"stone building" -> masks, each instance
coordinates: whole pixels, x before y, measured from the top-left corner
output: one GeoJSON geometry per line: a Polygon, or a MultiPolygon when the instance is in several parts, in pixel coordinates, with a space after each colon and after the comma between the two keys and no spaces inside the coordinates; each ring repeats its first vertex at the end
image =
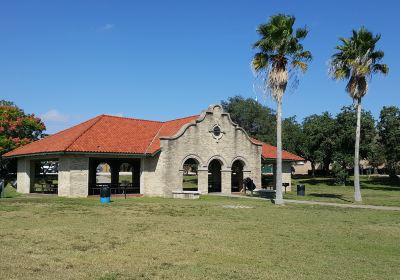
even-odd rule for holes
{"type": "MultiPolygon", "coordinates": [[[[245,131],[232,121],[229,114],[219,105],[213,105],[199,115],[164,122],[143,120],[103,115],[98,116],[80,124],[14,150],[3,156],[18,159],[17,181],[17,191],[23,193],[30,193],[34,187],[35,176],[39,176],[37,161],[58,161],[58,169],[57,192],[59,196],[70,197],[85,197],[95,193],[99,186],[96,176],[96,170],[99,164],[106,163],[111,167],[111,185],[117,188],[121,186],[119,171],[121,164],[131,164],[132,176],[129,185],[132,192],[154,196],[171,196],[173,191],[182,190],[184,166],[188,162],[196,164],[198,177],[197,181],[198,191],[202,193],[214,192],[229,193],[240,190],[243,178],[250,177],[258,188],[262,188],[261,168],[264,163],[274,164],[277,148],[249,137],[245,131]]],[[[290,184],[291,162],[304,159],[283,150],[283,181],[290,184]]]]}

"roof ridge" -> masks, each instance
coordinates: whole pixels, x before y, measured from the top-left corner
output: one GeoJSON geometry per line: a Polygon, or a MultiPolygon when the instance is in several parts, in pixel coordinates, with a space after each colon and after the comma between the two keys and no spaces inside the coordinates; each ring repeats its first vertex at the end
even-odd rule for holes
{"type": "Polygon", "coordinates": [[[154,142],[157,137],[158,137],[160,132],[163,127],[164,127],[165,123],[162,123],[162,124],[153,138],[150,143],[145,150],[145,154],[147,154],[148,150],[154,142]]]}
{"type": "Polygon", "coordinates": [[[65,151],[69,151],[67,150],[81,137],[90,129],[102,119],[105,115],[101,114],[103,115],[100,115],[94,118],[95,120],[97,117],[97,120],[92,123],[94,124],[92,124],[86,129],[81,133],[74,139],[71,142],[65,149],[65,151]]]}
{"type": "Polygon", "coordinates": [[[115,118],[126,119],[130,120],[145,121],[150,122],[163,123],[165,122],[155,120],[151,120],[143,119],[128,117],[119,116],[111,115],[103,114],[102,116],[115,118]]]}
{"type": "Polygon", "coordinates": [[[167,123],[169,122],[181,120],[189,118],[201,116],[199,114],[195,114],[195,115],[188,116],[179,118],[166,121],[163,123],[167,123]]]}
{"type": "MultiPolygon", "coordinates": [[[[21,146],[18,147],[3,154],[2,156],[11,152],[12,151],[17,151],[22,148],[28,146],[37,142],[62,133],[75,127],[86,123],[102,116],[104,115],[99,115],[95,117],[87,120],[81,123],[75,125],[71,127],[66,128],[57,132],[53,134],[49,134],[49,135],[43,138],[38,139],[31,142],[25,145],[21,146]]],[[[67,146],[67,148],[71,145],[73,144],[71,142],[71,144],[67,146]]],[[[73,140],[74,141],[77,139],[73,140]]]]}

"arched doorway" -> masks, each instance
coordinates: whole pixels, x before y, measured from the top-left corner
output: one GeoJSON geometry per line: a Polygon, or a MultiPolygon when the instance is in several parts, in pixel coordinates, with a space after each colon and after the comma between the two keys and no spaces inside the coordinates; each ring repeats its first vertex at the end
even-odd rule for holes
{"type": "Polygon", "coordinates": [[[231,192],[241,192],[243,189],[243,175],[244,163],[240,160],[236,160],[232,165],[231,171],[232,169],[231,182],[231,192]]]}
{"type": "Polygon", "coordinates": [[[129,194],[136,193],[140,193],[140,166],[134,162],[124,162],[120,164],[119,168],[118,185],[118,190],[116,190],[120,193],[129,194]]]}
{"type": "Polygon", "coordinates": [[[192,158],[188,158],[184,163],[183,166],[183,182],[182,187],[184,191],[198,191],[198,169],[199,163],[196,159],[192,158]]]}
{"type": "Polygon", "coordinates": [[[111,184],[111,168],[109,164],[104,162],[102,162],[98,164],[96,168],[96,184],[111,184]]]}
{"type": "Polygon", "coordinates": [[[128,163],[123,163],[120,165],[119,172],[119,184],[132,184],[133,180],[133,168],[132,164],[128,163]]]}
{"type": "Polygon", "coordinates": [[[222,166],[220,161],[216,159],[214,159],[209,163],[208,170],[208,191],[209,193],[214,192],[221,192],[221,166],[222,166]]]}

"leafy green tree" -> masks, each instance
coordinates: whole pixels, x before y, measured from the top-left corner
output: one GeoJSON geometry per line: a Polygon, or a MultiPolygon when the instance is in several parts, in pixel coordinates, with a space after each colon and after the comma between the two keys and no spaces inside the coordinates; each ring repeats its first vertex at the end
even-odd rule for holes
{"type": "Polygon", "coordinates": [[[313,55],[308,51],[304,51],[301,41],[307,36],[308,32],[307,28],[299,28],[294,30],[295,17],[281,14],[270,16],[268,23],[259,25],[257,31],[261,38],[255,43],[253,47],[259,50],[254,56],[252,62],[252,66],[255,72],[265,74],[265,92],[268,92],[277,103],[277,134],[276,141],[277,145],[276,180],[276,195],[275,204],[283,204],[282,183],[282,99],[287,87],[289,80],[289,70],[301,69],[304,73],[308,67],[307,62],[311,60],[313,55]]]}
{"type": "Polygon", "coordinates": [[[349,176],[348,172],[338,163],[336,162],[334,162],[332,166],[332,173],[335,180],[335,184],[340,185],[346,185],[347,179],[348,181],[349,176]]]}
{"type": "MultiPolygon", "coordinates": [[[[334,161],[340,164],[343,169],[354,168],[354,143],[356,138],[356,134],[353,127],[357,124],[358,118],[355,113],[356,109],[352,106],[342,107],[340,114],[339,112],[335,119],[335,131],[333,137],[334,138],[333,157],[334,161]]],[[[360,129],[361,133],[359,148],[359,154],[361,159],[367,159],[371,153],[376,136],[375,121],[371,113],[372,112],[362,110],[361,115],[360,129]]],[[[357,170],[359,169],[359,165],[357,163],[357,170]]]]}
{"type": "Polygon", "coordinates": [[[373,142],[367,158],[370,165],[375,169],[384,164],[385,164],[386,160],[385,153],[385,148],[381,143],[377,136],[373,142]]]}
{"type": "Polygon", "coordinates": [[[385,155],[387,168],[388,168],[390,177],[396,177],[396,171],[399,172],[400,166],[400,108],[393,106],[388,106],[390,107],[385,107],[381,110],[379,119],[378,128],[380,139],[380,143],[385,155]]]}
{"type": "Polygon", "coordinates": [[[386,64],[378,64],[384,58],[384,52],[379,50],[375,50],[376,44],[380,39],[380,35],[374,35],[364,27],[357,31],[353,29],[351,38],[340,38],[341,44],[336,47],[337,52],[332,56],[330,73],[335,80],[347,80],[346,90],[352,99],[357,109],[357,118],[354,157],[354,175],[355,201],[362,201],[359,177],[359,156],[360,134],[361,102],[362,98],[366,95],[368,88],[368,80],[371,78],[372,74],[379,73],[387,74],[390,70],[386,64]]]}
{"type": "Polygon", "coordinates": [[[235,96],[230,98],[226,101],[222,101],[221,103],[223,107],[226,112],[230,113],[232,120],[247,131],[249,135],[261,141],[268,143],[275,144],[275,112],[271,109],[261,104],[255,100],[250,98],[246,99],[240,96],[235,96]]]}
{"type": "Polygon", "coordinates": [[[303,149],[304,137],[303,132],[301,124],[298,123],[295,116],[291,116],[293,117],[285,118],[282,122],[282,145],[284,150],[291,152],[298,155],[303,156],[303,152],[304,148],[303,149]]]}
{"type": "Polygon", "coordinates": [[[329,165],[331,164],[333,155],[333,148],[335,140],[334,134],[335,130],[335,121],[331,115],[327,112],[325,112],[321,115],[317,115],[315,114],[305,118],[302,125],[304,138],[303,143],[303,154],[305,158],[311,163],[313,177],[315,174],[315,166],[318,162],[323,165],[324,169],[329,170],[329,165]]]}
{"type": "MultiPolygon", "coordinates": [[[[230,113],[232,120],[247,131],[250,136],[267,143],[274,145],[276,145],[276,115],[273,109],[263,105],[251,98],[246,98],[239,96],[234,96],[225,101],[221,101],[222,106],[226,112],[230,113]]],[[[303,139],[301,125],[297,122],[295,117],[290,117],[283,120],[282,125],[283,144],[283,148],[288,151],[301,155],[303,151],[301,147],[303,139]]]]}
{"type": "MultiPolygon", "coordinates": [[[[33,114],[27,114],[13,103],[9,101],[1,100],[0,103],[0,156],[9,151],[38,139],[42,137],[45,126],[41,120],[33,114]]],[[[1,159],[0,164],[0,172],[4,178],[11,163],[7,160],[1,159]]]]}

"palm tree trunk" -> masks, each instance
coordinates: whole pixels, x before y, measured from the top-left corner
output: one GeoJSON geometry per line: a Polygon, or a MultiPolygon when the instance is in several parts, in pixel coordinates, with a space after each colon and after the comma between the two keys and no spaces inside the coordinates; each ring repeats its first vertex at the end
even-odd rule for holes
{"type": "Polygon", "coordinates": [[[282,129],[282,101],[278,99],[277,106],[277,151],[276,172],[276,193],[275,204],[283,204],[282,183],[282,129]]]}
{"type": "Polygon", "coordinates": [[[357,120],[356,137],[355,144],[354,165],[354,184],[355,192],[354,197],[356,202],[361,202],[362,200],[360,187],[359,168],[359,151],[360,139],[361,119],[361,99],[359,99],[357,105],[357,120]]]}

